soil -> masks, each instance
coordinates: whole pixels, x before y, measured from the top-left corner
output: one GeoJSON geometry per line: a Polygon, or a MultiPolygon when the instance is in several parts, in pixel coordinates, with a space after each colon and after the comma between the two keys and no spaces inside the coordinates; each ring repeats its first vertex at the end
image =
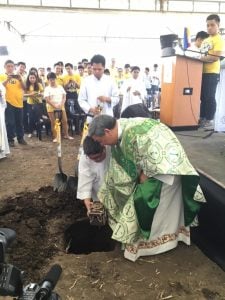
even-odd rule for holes
{"type": "MultiPolygon", "coordinates": [[[[212,299],[225,299],[225,274],[216,264],[211,261],[194,245],[188,246],[181,244],[174,250],[160,255],[142,258],[134,263],[127,260],[123,257],[123,253],[118,246],[101,249],[90,249],[84,255],[82,249],[80,254],[67,253],[69,242],[68,233],[76,222],[86,222],[86,211],[81,201],[76,200],[75,196],[69,193],[58,193],[53,191],[52,184],[54,176],[57,170],[56,145],[52,143],[49,137],[44,137],[41,142],[34,136],[26,147],[16,144],[8,158],[0,160],[0,227],[7,227],[16,231],[17,236],[12,246],[7,249],[6,261],[25,271],[24,285],[33,282],[40,282],[53,264],[60,264],[63,271],[55,289],[63,300],[88,299],[94,300],[121,299],[135,300],[150,299],[191,299],[195,300],[212,299]]],[[[76,159],[80,138],[76,136],[74,141],[63,140],[63,170],[68,175],[73,175],[76,163],[76,159]]]]}

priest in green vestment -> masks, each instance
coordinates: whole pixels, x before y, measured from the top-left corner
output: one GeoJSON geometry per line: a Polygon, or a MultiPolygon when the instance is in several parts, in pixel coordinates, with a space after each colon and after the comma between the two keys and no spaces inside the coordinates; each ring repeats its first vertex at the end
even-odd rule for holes
{"type": "Polygon", "coordinates": [[[189,161],[182,146],[172,131],[165,125],[155,120],[147,118],[116,119],[106,115],[100,115],[95,117],[89,127],[89,134],[94,140],[98,141],[103,145],[111,145],[112,153],[109,168],[104,181],[98,193],[98,197],[107,210],[110,225],[113,231],[112,238],[123,243],[125,257],[133,261],[141,256],[158,254],[175,248],[180,240],[190,246],[190,226],[197,224],[196,216],[202,204],[205,200],[199,184],[199,175],[189,161]]]}

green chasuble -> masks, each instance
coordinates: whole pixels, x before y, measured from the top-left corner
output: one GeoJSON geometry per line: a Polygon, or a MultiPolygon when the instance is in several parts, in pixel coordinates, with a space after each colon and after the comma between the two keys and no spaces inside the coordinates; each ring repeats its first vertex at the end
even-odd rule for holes
{"type": "Polygon", "coordinates": [[[185,227],[192,224],[201,205],[205,200],[199,185],[199,176],[190,163],[181,145],[174,134],[168,127],[157,121],[151,119],[137,118],[121,119],[119,121],[122,130],[122,134],[119,144],[112,147],[112,156],[107,174],[98,194],[100,200],[106,208],[109,216],[109,223],[113,231],[112,238],[124,243],[132,243],[140,238],[147,239],[150,237],[152,221],[160,200],[161,188],[163,183],[154,177],[157,175],[181,175],[182,193],[184,205],[184,211],[185,227]],[[149,178],[143,183],[139,185],[138,181],[141,170],[149,178]]]}

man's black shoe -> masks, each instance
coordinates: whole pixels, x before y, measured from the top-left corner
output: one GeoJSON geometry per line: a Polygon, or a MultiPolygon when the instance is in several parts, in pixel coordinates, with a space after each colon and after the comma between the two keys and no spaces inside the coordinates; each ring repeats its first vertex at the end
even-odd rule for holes
{"type": "Polygon", "coordinates": [[[9,146],[11,147],[15,147],[15,145],[14,141],[9,141],[9,146]]]}
{"type": "Polygon", "coordinates": [[[27,142],[23,139],[19,140],[18,139],[18,143],[22,145],[27,145],[27,142]]]}

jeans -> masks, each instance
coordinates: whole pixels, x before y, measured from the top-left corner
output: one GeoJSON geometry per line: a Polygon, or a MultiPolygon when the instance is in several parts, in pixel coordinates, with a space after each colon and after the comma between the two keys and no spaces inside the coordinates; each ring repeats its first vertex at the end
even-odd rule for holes
{"type": "Polygon", "coordinates": [[[204,73],[202,76],[201,95],[200,115],[200,119],[213,120],[214,116],[216,111],[216,101],[215,97],[217,85],[219,81],[219,74],[213,73],[204,73]]]}
{"type": "Polygon", "coordinates": [[[5,111],[5,119],[7,132],[8,140],[9,142],[14,141],[15,136],[17,136],[17,140],[19,141],[23,140],[24,136],[23,121],[23,108],[21,108],[15,107],[10,104],[7,101],[7,107],[5,111]]]}
{"type": "Polygon", "coordinates": [[[40,130],[40,124],[43,112],[43,104],[41,103],[37,103],[39,104],[27,104],[28,116],[29,117],[28,120],[28,131],[31,135],[32,134],[34,130],[40,130]]]}
{"type": "Polygon", "coordinates": [[[27,100],[23,100],[23,125],[25,133],[27,133],[29,129],[28,124],[28,107],[27,100]]]}
{"type": "Polygon", "coordinates": [[[156,95],[159,90],[159,87],[156,85],[152,85],[151,87],[151,91],[152,95],[156,95]]]}

